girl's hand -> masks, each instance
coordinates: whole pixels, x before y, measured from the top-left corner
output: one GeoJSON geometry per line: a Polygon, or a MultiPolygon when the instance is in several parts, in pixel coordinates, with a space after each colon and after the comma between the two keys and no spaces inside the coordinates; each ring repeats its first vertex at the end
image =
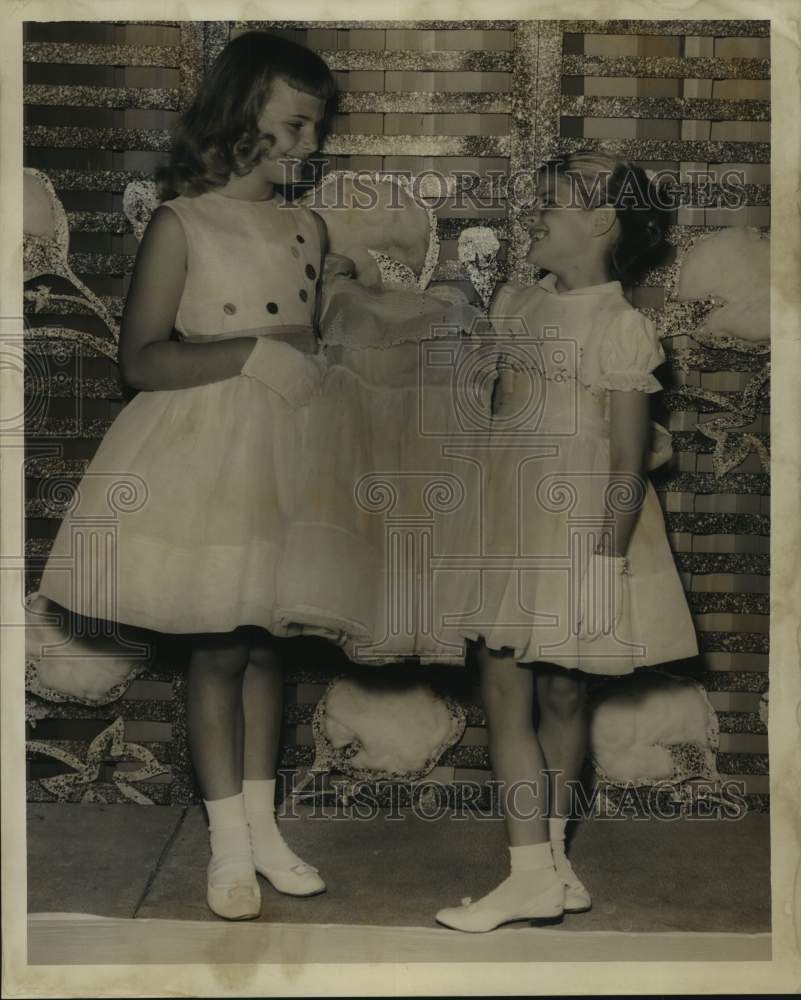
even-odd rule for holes
{"type": "Polygon", "coordinates": [[[648,486],[645,476],[645,458],[651,432],[648,394],[640,391],[610,391],[610,474],[606,513],[612,516],[614,523],[614,551],[619,554],[626,553],[637,522],[642,504],[645,500],[648,486]]]}
{"type": "Polygon", "coordinates": [[[296,409],[308,404],[320,391],[325,364],[321,357],[305,354],[290,345],[263,335],[257,339],[252,351],[241,371],[241,375],[255,379],[282,397],[289,406],[296,409]]]}
{"type": "Polygon", "coordinates": [[[629,599],[628,589],[629,577],[627,560],[621,556],[596,553],[590,555],[579,585],[577,617],[577,636],[581,641],[592,642],[602,635],[607,636],[614,633],[620,622],[629,599]]]}
{"type": "Polygon", "coordinates": [[[356,266],[353,260],[346,256],[330,252],[325,255],[323,262],[322,275],[323,281],[331,278],[335,276],[341,276],[349,278],[355,277],[356,273],[356,266]]]}

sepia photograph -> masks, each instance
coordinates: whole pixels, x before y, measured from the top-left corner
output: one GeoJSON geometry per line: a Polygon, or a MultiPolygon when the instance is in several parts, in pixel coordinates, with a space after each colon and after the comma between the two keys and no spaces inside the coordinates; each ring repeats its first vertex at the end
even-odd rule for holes
{"type": "MultiPolygon", "coordinates": [[[[533,7],[521,20],[390,19],[223,20],[176,6],[180,20],[98,20],[131,5],[17,12],[17,108],[22,148],[3,159],[0,182],[15,189],[22,234],[5,249],[18,270],[2,312],[2,377],[17,380],[0,422],[4,464],[3,608],[6,628],[4,750],[24,727],[24,745],[4,760],[20,790],[3,836],[21,850],[23,953],[11,995],[80,995],[69,976],[117,967],[104,995],[233,995],[680,991],[695,981],[647,971],[717,963],[746,992],[786,947],[799,974],[798,842],[776,843],[798,819],[798,648],[771,652],[771,543],[782,549],[780,610],[798,619],[788,549],[797,539],[797,503],[774,508],[776,406],[793,401],[770,384],[777,309],[797,327],[799,260],[771,253],[771,207],[798,217],[796,162],[772,151],[777,31],[767,4],[719,4],[721,20],[664,19],[682,11],[640,4],[645,19],[559,20],[533,7]],[[374,977],[307,987],[282,976],[291,967],[353,966],[374,977]],[[171,977],[183,966],[239,968],[205,989],[171,977]],[[164,966],[166,994],[122,973],[164,966]],[[621,970],[619,982],[549,978],[565,962],[576,977],[621,970]],[[776,718],[788,721],[776,793],[776,718]]],[[[797,494],[798,469],[783,455],[781,481],[797,494]]],[[[800,108],[791,102],[784,139],[796,141],[800,108]]],[[[793,355],[773,368],[785,388],[793,355]]]]}

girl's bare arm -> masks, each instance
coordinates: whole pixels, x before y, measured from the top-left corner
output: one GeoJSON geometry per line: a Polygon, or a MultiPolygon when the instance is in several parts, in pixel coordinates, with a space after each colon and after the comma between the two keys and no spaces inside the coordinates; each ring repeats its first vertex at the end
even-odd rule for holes
{"type": "Polygon", "coordinates": [[[210,384],[238,375],[255,345],[255,339],[248,337],[236,338],[204,344],[170,340],[184,285],[187,255],[186,239],[180,222],[169,208],[159,207],[154,214],[141,243],[122,319],[119,350],[120,369],[123,380],[133,388],[141,390],[170,390],[210,384]]]}
{"type": "MultiPolygon", "coordinates": [[[[610,391],[610,497],[614,498],[617,486],[621,495],[625,497],[635,488],[642,501],[646,484],[645,462],[650,430],[649,394],[639,391],[610,391]],[[637,483],[633,482],[632,477],[637,477],[637,483]]],[[[614,508],[627,505],[613,502],[607,506],[614,528],[610,547],[604,549],[606,555],[625,556],[640,512],[639,504],[634,510],[620,510],[614,508]]]]}

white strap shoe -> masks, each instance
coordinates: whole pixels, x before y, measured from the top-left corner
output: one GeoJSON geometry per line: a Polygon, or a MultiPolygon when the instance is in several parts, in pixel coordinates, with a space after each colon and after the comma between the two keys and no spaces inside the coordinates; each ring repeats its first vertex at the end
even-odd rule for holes
{"type": "Polygon", "coordinates": [[[274,867],[266,867],[256,864],[256,871],[267,879],[276,891],[292,896],[303,897],[318,895],[326,890],[326,886],[316,868],[304,862],[299,862],[287,869],[274,867]]]}
{"type": "Polygon", "coordinates": [[[244,877],[229,883],[213,883],[210,872],[207,887],[207,903],[209,907],[216,915],[228,920],[245,920],[258,918],[261,913],[261,894],[257,879],[244,877]]]}
{"type": "Polygon", "coordinates": [[[565,907],[565,886],[554,870],[549,868],[525,873],[525,879],[521,876],[509,877],[494,890],[476,902],[464,899],[461,907],[446,908],[436,913],[436,920],[447,927],[466,932],[488,932],[503,924],[526,919],[533,925],[557,923],[562,920],[565,907]]]}

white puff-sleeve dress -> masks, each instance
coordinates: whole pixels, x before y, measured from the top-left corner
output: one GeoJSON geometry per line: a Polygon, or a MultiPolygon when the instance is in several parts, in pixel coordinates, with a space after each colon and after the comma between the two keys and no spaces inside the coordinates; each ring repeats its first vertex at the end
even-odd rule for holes
{"type": "MultiPolygon", "coordinates": [[[[583,641],[576,630],[577,552],[585,552],[598,532],[610,474],[609,399],[613,391],[655,393],[662,387],[652,372],[665,360],[654,325],[627,302],[618,281],[559,294],[552,274],[531,288],[502,286],[491,309],[501,371],[490,429],[476,457],[482,469],[481,498],[470,544],[472,570],[465,571],[460,631],[467,639],[483,639],[491,649],[510,648],[519,662],[547,662],[592,673],[621,675],[638,667],[693,656],[698,652],[692,619],[668,541],[661,507],[650,480],[628,551],[629,587],[622,620],[614,634],[583,641]]],[[[634,483],[613,498],[618,505],[637,503],[634,483]]]]}

